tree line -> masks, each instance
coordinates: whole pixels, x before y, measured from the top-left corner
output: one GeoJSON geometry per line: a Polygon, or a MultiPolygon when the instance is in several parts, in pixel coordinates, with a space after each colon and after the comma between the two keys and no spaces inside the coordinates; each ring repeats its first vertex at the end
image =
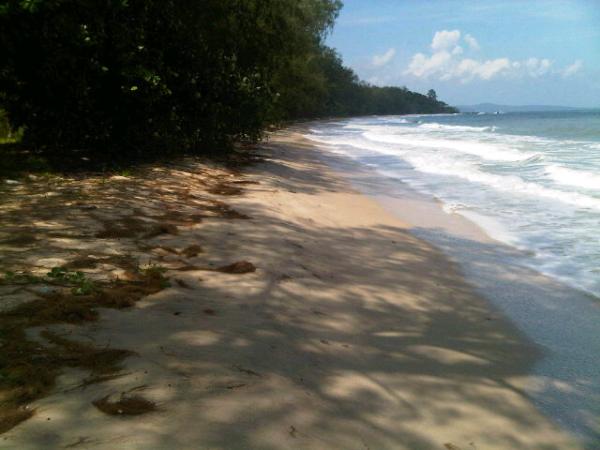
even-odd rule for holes
{"type": "Polygon", "coordinates": [[[344,65],[338,54],[323,43],[342,6],[339,0],[0,0],[0,104],[12,129],[23,129],[23,144],[50,157],[64,158],[77,152],[90,151],[101,158],[136,157],[158,153],[219,151],[230,147],[233,142],[258,140],[267,125],[293,120],[337,116],[450,112],[455,111],[436,98],[394,87],[376,87],[360,81],[355,73],[344,65]]]}

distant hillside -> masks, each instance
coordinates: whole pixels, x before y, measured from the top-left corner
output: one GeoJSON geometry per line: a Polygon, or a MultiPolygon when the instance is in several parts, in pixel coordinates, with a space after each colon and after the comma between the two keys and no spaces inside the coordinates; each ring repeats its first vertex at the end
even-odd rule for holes
{"type": "Polygon", "coordinates": [[[519,106],[511,105],[502,105],[490,103],[483,103],[475,105],[470,105],[456,106],[462,112],[480,112],[493,113],[498,111],[503,112],[533,112],[556,111],[567,111],[581,109],[579,108],[550,105],[523,105],[519,106]]]}

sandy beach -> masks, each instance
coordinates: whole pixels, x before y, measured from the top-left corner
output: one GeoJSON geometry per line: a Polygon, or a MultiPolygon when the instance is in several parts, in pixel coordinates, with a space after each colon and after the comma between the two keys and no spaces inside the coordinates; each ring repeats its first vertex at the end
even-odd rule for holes
{"type": "MultiPolygon", "coordinates": [[[[252,164],[231,169],[189,160],[129,177],[116,177],[87,186],[87,203],[95,207],[65,216],[43,206],[50,201],[61,212],[70,188],[54,188],[55,196],[39,195],[28,210],[48,215],[21,226],[41,234],[28,244],[2,248],[1,266],[35,266],[39,272],[83,258],[126,255],[164,267],[171,286],[146,297],[127,309],[102,309],[98,320],[81,325],[50,325],[52,331],[99,346],[131,350],[136,354],[124,360],[118,377],[82,386],[88,372],[67,368],[50,395],[35,402],[36,415],[0,436],[1,449],[99,448],[105,449],[251,449],[562,450],[580,448],[577,442],[536,409],[525,390],[532,382],[531,369],[542,353],[465,280],[459,269],[440,250],[411,233],[411,225],[390,214],[382,204],[361,193],[323,161],[320,150],[293,130],[274,133],[256,152],[260,158],[252,164]],[[149,223],[168,211],[170,227],[154,236],[92,238],[97,227],[115,220],[114,207],[149,223]],[[99,399],[134,392],[155,403],[157,410],[138,416],[106,415],[92,404],[99,399]],[[257,269],[228,274],[211,270],[238,262],[250,263],[257,269]],[[101,205],[94,196],[103,189],[112,190],[101,205]],[[53,239],[42,239],[42,233],[54,233],[53,239]],[[196,253],[183,251],[197,245],[196,253]]],[[[16,199],[3,207],[2,218],[16,230],[29,187],[15,186],[6,196],[16,199]]],[[[122,275],[124,270],[111,262],[87,270],[99,277],[122,275]]],[[[6,295],[11,305],[28,300],[31,291],[6,295]]]]}

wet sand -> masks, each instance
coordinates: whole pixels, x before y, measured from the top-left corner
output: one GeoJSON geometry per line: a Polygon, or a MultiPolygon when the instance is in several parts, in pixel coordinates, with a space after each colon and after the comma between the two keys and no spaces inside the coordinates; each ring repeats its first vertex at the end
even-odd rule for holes
{"type": "MultiPolygon", "coordinates": [[[[293,132],[276,133],[259,151],[265,161],[244,169],[243,195],[216,196],[250,219],[233,221],[221,216],[178,227],[178,234],[157,237],[152,244],[179,249],[195,243],[204,251],[184,260],[156,250],[136,253],[171,268],[166,274],[173,282],[171,287],[145,298],[130,310],[103,310],[99,320],[88,325],[52,327],[74,338],[137,352],[125,361],[122,377],[79,388],[84,372],[69,370],[62,376],[52,395],[36,402],[37,415],[0,437],[0,448],[239,449],[495,449],[563,450],[580,447],[535,407],[526,391],[535,380],[531,373],[543,352],[468,283],[457,266],[437,248],[411,233],[412,225],[391,214],[384,206],[355,189],[324,162],[321,151],[293,132]],[[126,417],[105,415],[91,403],[110,394],[136,391],[157,404],[158,410],[144,415],[126,417]],[[237,261],[249,261],[257,267],[256,273],[232,274],[196,270],[201,267],[217,267],[237,261]]],[[[207,196],[202,167],[193,162],[158,175],[158,179],[180,184],[191,197],[207,196]]],[[[182,194],[172,188],[171,212],[193,215],[188,206],[175,202],[182,194]]],[[[127,185],[134,198],[136,180],[127,185]]],[[[119,208],[130,208],[125,197],[119,208]]],[[[127,249],[127,239],[117,243],[127,249]]]]}

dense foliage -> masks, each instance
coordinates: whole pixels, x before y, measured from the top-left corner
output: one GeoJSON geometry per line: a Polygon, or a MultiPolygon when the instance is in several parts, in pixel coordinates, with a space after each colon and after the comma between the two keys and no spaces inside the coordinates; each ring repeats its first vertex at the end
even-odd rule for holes
{"type": "Polygon", "coordinates": [[[24,127],[24,142],[51,155],[63,156],[75,150],[88,149],[105,157],[132,156],[155,152],[224,148],[234,140],[255,140],[267,124],[293,119],[366,114],[392,114],[449,111],[448,107],[435,99],[398,88],[378,88],[361,83],[353,72],[344,66],[335,52],[322,43],[333,24],[342,3],[337,0],[0,0],[0,105],[6,110],[13,129],[24,127]]]}

